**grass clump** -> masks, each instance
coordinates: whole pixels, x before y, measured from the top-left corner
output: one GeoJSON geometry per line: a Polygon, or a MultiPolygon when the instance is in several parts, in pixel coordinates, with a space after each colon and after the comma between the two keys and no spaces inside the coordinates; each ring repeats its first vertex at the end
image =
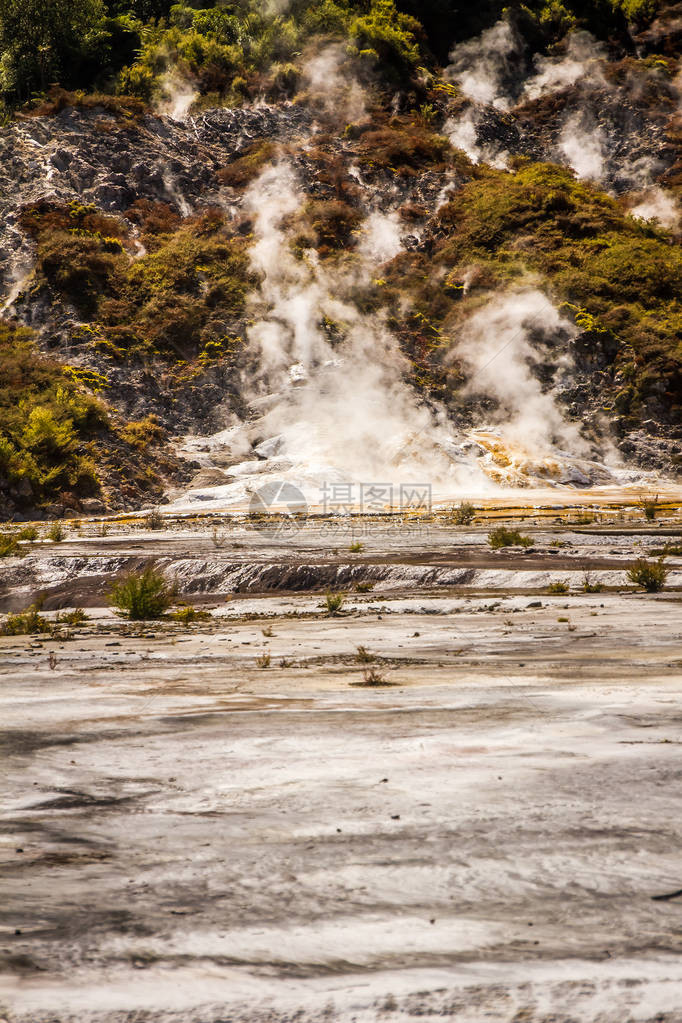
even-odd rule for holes
{"type": "Polygon", "coordinates": [[[598,582],[593,582],[590,573],[586,572],[583,578],[582,587],[584,593],[600,593],[604,591],[604,585],[598,582]]]}
{"type": "Polygon", "coordinates": [[[654,562],[641,558],[636,560],[628,572],[628,577],[631,582],[645,589],[646,592],[657,592],[663,589],[668,573],[662,558],[654,562]]]}
{"type": "Polygon", "coordinates": [[[352,553],[361,553],[364,549],[364,545],[362,542],[356,541],[349,546],[349,551],[352,553]]]}
{"type": "Polygon", "coordinates": [[[170,616],[171,619],[183,625],[188,625],[212,620],[212,616],[209,612],[196,609],[193,605],[189,605],[173,612],[170,616]]]}
{"type": "Polygon", "coordinates": [[[33,603],[25,611],[15,614],[10,614],[6,616],[5,620],[0,627],[0,635],[7,636],[29,635],[50,633],[52,629],[50,622],[40,614],[40,603],[33,603]]]}
{"type": "Polygon", "coordinates": [[[488,543],[494,549],[499,549],[511,546],[519,546],[528,547],[532,546],[533,542],[532,538],[523,535],[517,530],[509,529],[505,527],[497,527],[488,534],[488,543]]]}
{"type": "Polygon", "coordinates": [[[385,687],[393,685],[379,670],[373,667],[364,668],[363,675],[363,681],[358,685],[365,687],[385,687]]]}
{"type": "Polygon", "coordinates": [[[32,542],[38,539],[39,535],[38,528],[32,525],[27,525],[29,526],[22,527],[17,534],[17,539],[21,541],[32,542]]]}
{"type": "Polygon", "coordinates": [[[358,663],[367,664],[372,663],[376,660],[376,656],[370,652],[362,645],[357,645],[356,660],[358,663]]]}
{"type": "Polygon", "coordinates": [[[135,621],[156,619],[161,618],[173,603],[178,591],[176,585],[169,583],[165,576],[152,565],[148,565],[142,572],[133,572],[125,576],[111,587],[110,602],[118,609],[119,613],[135,621]]]}
{"type": "Polygon", "coordinates": [[[257,667],[264,670],[270,667],[271,663],[271,654],[266,651],[256,659],[257,667]]]}
{"type": "Polygon", "coordinates": [[[327,611],[330,616],[336,616],[341,610],[345,600],[345,594],[337,592],[330,592],[325,595],[325,600],[327,611]]]}
{"type": "Polygon", "coordinates": [[[0,558],[17,556],[21,556],[21,548],[20,548],[17,534],[8,532],[4,533],[0,533],[0,558]]]}
{"type": "Polygon", "coordinates": [[[569,593],[570,587],[568,581],[564,580],[552,582],[548,587],[548,593],[555,595],[563,595],[569,593]]]}
{"type": "Polygon", "coordinates": [[[86,622],[88,618],[83,608],[76,608],[71,611],[58,615],[56,620],[57,624],[61,624],[73,626],[77,626],[86,622]]]}

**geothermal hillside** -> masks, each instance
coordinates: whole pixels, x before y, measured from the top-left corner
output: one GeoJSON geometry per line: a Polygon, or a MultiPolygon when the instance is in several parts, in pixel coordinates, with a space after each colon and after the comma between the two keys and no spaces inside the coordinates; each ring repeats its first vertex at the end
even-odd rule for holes
{"type": "Polygon", "coordinates": [[[658,0],[423,0],[0,0],[0,995],[0,1023],[678,1023],[682,1023],[682,713],[682,4],[658,0]]]}
{"type": "Polygon", "coordinates": [[[72,24],[59,31],[36,9],[50,43],[48,69],[41,66],[7,4],[4,42],[6,121],[0,134],[2,323],[0,500],[5,517],[52,517],[181,501],[237,503],[253,491],[253,477],[288,478],[304,490],[319,490],[321,479],[429,481],[449,493],[488,493],[507,486],[592,486],[678,476],[682,464],[680,315],[680,7],[643,0],[460,9],[447,3],[242,2],[208,8],[89,1],[69,7],[72,24]]]}

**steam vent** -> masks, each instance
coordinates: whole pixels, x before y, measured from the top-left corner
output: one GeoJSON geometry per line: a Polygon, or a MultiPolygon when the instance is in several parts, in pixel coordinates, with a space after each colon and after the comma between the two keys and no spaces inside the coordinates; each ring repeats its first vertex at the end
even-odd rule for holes
{"type": "Polygon", "coordinates": [[[682,1023],[682,3],[668,0],[217,0],[0,0],[0,1023],[682,1023]]]}

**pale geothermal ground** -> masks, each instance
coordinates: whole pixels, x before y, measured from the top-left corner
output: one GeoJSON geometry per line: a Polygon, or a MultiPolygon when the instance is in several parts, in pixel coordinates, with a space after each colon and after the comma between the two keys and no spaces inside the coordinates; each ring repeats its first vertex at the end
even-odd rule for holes
{"type": "Polygon", "coordinates": [[[682,707],[682,520],[679,505],[669,504],[652,525],[636,510],[528,512],[520,527],[535,540],[533,548],[492,552],[486,542],[491,516],[462,528],[438,519],[409,524],[315,521],[273,536],[263,523],[218,517],[177,521],[157,533],[132,522],[72,525],[63,544],[38,544],[2,566],[1,610],[17,610],[43,591],[48,618],[64,607],[85,606],[89,621],[51,636],[0,639],[3,758],[0,919],[0,1018],[11,1023],[216,1023],[220,1021],[404,1021],[412,1018],[559,1023],[682,1020],[682,707]],[[210,622],[129,624],[115,617],[103,598],[114,574],[151,558],[177,576],[184,598],[213,611],[210,622]],[[634,557],[676,545],[664,593],[633,592],[625,574],[634,557]],[[376,658],[371,665],[390,686],[365,688],[358,645],[376,658]],[[323,593],[333,587],[348,594],[340,615],[328,616],[323,593]],[[569,593],[548,594],[549,583],[566,580],[569,593]],[[583,593],[584,572],[605,590],[583,593]]]}

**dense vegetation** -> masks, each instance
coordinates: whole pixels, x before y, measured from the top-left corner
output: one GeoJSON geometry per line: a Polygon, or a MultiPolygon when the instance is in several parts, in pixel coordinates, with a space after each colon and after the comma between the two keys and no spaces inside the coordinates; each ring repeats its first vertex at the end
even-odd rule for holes
{"type": "Polygon", "coordinates": [[[8,496],[15,507],[28,509],[56,503],[78,510],[82,499],[99,494],[102,482],[113,485],[119,494],[133,498],[139,494],[153,495],[159,492],[159,470],[167,466],[163,458],[146,449],[158,430],[153,421],[127,422],[110,411],[105,403],[92,393],[103,381],[91,372],[63,365],[40,354],[30,331],[15,324],[0,321],[0,516],[4,510],[2,499],[8,496]]]}
{"type": "Polygon", "coordinates": [[[108,428],[107,417],[103,406],[79,387],[63,368],[37,355],[29,331],[0,322],[0,474],[19,497],[29,504],[56,496],[64,491],[90,495],[97,489],[98,481],[89,441],[108,428]]]}
{"type": "Polygon", "coordinates": [[[623,31],[628,20],[646,19],[654,13],[655,0],[534,0],[524,4],[487,0],[475,5],[435,0],[294,0],[279,14],[276,5],[253,0],[230,0],[201,7],[197,4],[172,4],[164,0],[0,0],[0,92],[8,104],[22,103],[57,83],[68,89],[98,89],[149,99],[163,88],[163,75],[171,68],[191,80],[208,99],[237,103],[265,91],[284,94],[294,87],[302,66],[301,59],[309,40],[317,34],[344,39],[362,61],[381,70],[389,82],[410,81],[417,68],[434,60],[445,62],[449,45],[492,24],[506,7],[517,14],[536,35],[549,41],[575,25],[585,25],[602,36],[623,31]]]}

